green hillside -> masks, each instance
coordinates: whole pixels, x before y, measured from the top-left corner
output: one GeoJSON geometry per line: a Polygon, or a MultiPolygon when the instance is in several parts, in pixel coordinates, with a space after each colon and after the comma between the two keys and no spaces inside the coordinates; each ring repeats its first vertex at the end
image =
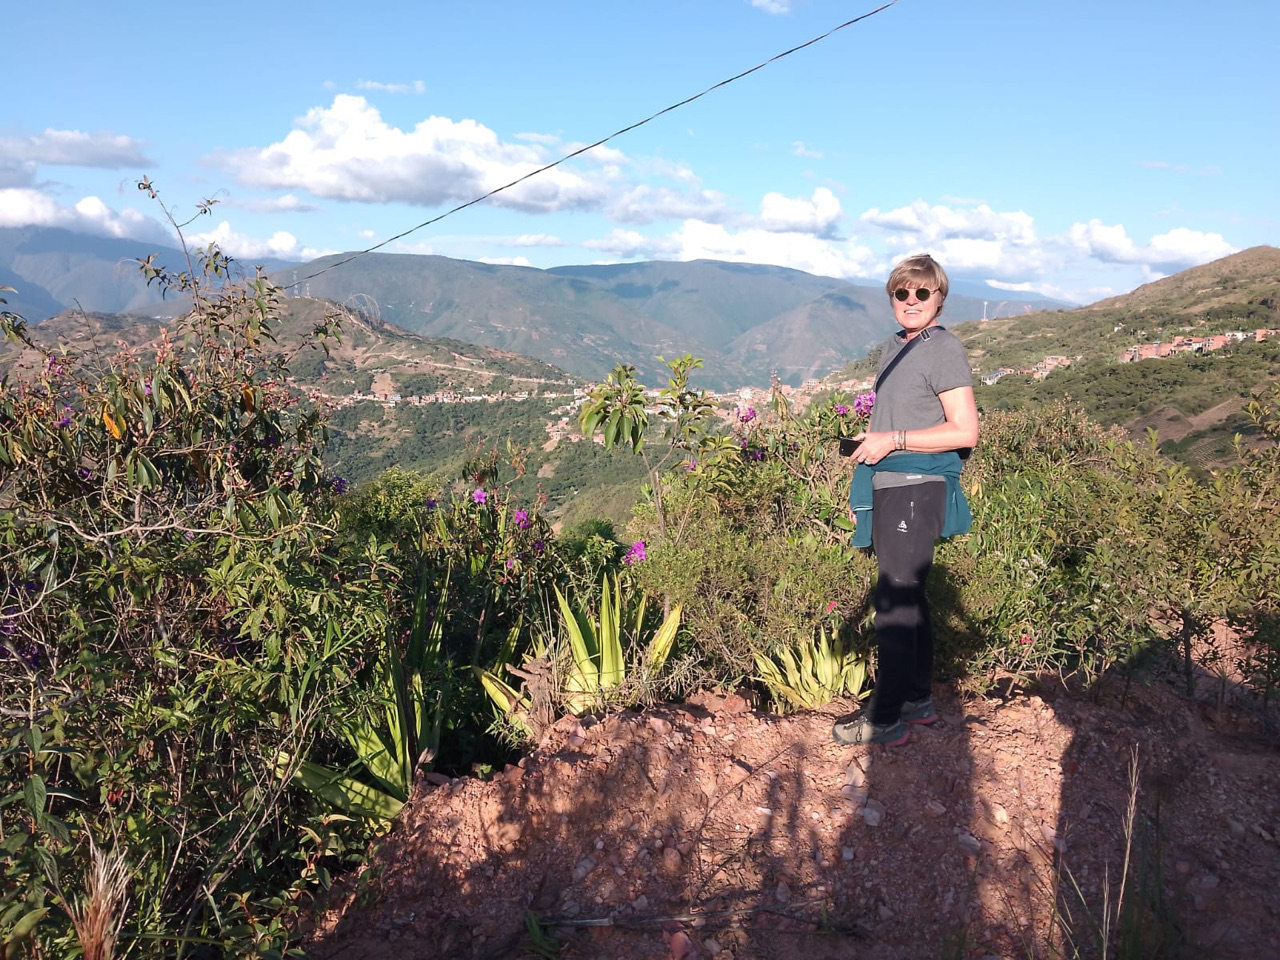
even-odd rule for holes
{"type": "Polygon", "coordinates": [[[979,373],[1030,366],[1046,356],[1057,355],[1096,361],[1115,360],[1133,344],[1170,340],[1174,335],[1194,335],[1280,327],[1280,248],[1256,247],[1145,285],[1124,295],[1072,310],[1057,310],[982,322],[959,323],[950,327],[964,342],[979,373]]]}

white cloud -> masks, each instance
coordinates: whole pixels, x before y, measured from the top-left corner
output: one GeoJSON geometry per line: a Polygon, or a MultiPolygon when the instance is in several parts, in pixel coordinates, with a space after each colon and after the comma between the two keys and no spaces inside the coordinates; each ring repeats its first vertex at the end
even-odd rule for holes
{"type": "Polygon", "coordinates": [[[797,156],[804,158],[815,159],[822,159],[824,155],[822,152],[808,147],[801,141],[794,141],[792,149],[792,153],[797,156]]]}
{"type": "Polygon", "coordinates": [[[278,197],[255,199],[226,201],[227,205],[260,213],[301,212],[310,212],[318,209],[317,205],[302,200],[293,194],[289,193],[278,197]]]}
{"type": "Polygon", "coordinates": [[[1088,302],[1110,294],[1110,288],[1096,288],[1086,292],[1087,299],[1082,297],[1081,293],[1050,283],[1021,282],[1015,283],[987,279],[986,283],[997,291],[1003,291],[1029,293],[1034,293],[1047,298],[1079,303],[1088,302]]]}
{"type": "Polygon", "coordinates": [[[1066,235],[1067,242],[1078,252],[1106,263],[1139,264],[1155,270],[1162,268],[1183,268],[1200,264],[1228,255],[1236,250],[1221,234],[1196,231],[1185,228],[1177,228],[1151,238],[1147,245],[1141,247],[1129,237],[1123,224],[1108,225],[1095,218],[1086,223],[1074,223],[1066,235]]]}
{"type": "Polygon", "coordinates": [[[152,163],[146,156],[141,142],[127,136],[106,132],[86,133],[81,131],[46,129],[43,133],[30,136],[0,137],[0,154],[7,163],[65,165],[113,169],[148,166],[152,163]]]}
{"type": "Polygon", "coordinates": [[[278,231],[266,240],[259,240],[234,231],[228,221],[222,221],[212,230],[188,235],[188,240],[194,245],[205,245],[215,242],[223,252],[237,259],[274,258],[300,260],[310,260],[336,251],[302,247],[294,235],[286,231],[278,231]]]}
{"type": "Polygon", "coordinates": [[[421,95],[427,90],[423,80],[416,80],[412,84],[402,83],[385,83],[361,79],[356,82],[357,89],[375,92],[382,92],[396,94],[406,94],[411,93],[421,95]]]}
{"type": "Polygon", "coordinates": [[[639,184],[626,190],[610,202],[606,212],[613,221],[628,224],[647,224],[663,220],[682,220],[692,218],[712,222],[725,222],[736,217],[727,204],[724,196],[716,191],[696,189],[687,189],[639,184]]]}
{"type": "Polygon", "coordinates": [[[357,235],[362,239],[369,240],[373,240],[377,238],[377,233],[370,229],[359,230],[357,235]]]}
{"type": "Polygon", "coordinates": [[[881,269],[877,256],[868,248],[853,241],[833,242],[804,233],[781,233],[755,228],[732,232],[721,225],[689,220],[675,236],[681,246],[676,258],[681,260],[712,259],[736,262],[763,263],[793,268],[818,275],[845,278],[867,277],[876,275],[881,269]]]}
{"type": "Polygon", "coordinates": [[[581,246],[588,249],[612,254],[621,259],[651,258],[662,257],[667,258],[676,257],[680,250],[680,242],[673,238],[649,237],[634,230],[614,229],[606,237],[584,242],[581,246]]]}
{"type": "Polygon", "coordinates": [[[891,230],[895,230],[913,234],[922,241],[933,242],[954,238],[994,239],[1017,244],[1033,243],[1036,239],[1033,218],[1023,211],[997,213],[984,203],[967,210],[943,205],[931,206],[922,200],[916,200],[911,205],[883,212],[873,207],[861,215],[860,221],[891,230]]]}
{"type": "MultiPolygon", "coordinates": [[[[548,161],[538,146],[501,142],[493,131],[474,121],[432,116],[406,131],[384,123],[379,111],[361,97],[338,94],[330,107],[313,107],[282,140],[265,148],[241,150],[221,158],[247,185],[273,189],[304,189],[315,195],[338,200],[379,203],[401,202],[427,206],[470,200],[522,176],[548,161]]],[[[494,197],[491,203],[533,213],[598,208],[607,196],[604,182],[559,166],[494,197]]]]}
{"type": "Polygon", "coordinates": [[[832,191],[825,187],[817,187],[811,198],[791,198],[772,192],[765,195],[761,203],[761,215],[759,225],[767,231],[782,233],[803,233],[826,237],[832,236],[836,225],[842,217],[841,203],[832,191]]]}
{"type": "Polygon", "coordinates": [[[790,12],[791,6],[790,0],[750,0],[751,6],[770,14],[785,14],[790,12]]]}
{"type": "Polygon", "coordinates": [[[478,262],[494,265],[508,265],[528,267],[532,266],[527,257],[520,256],[507,258],[501,257],[484,257],[478,258],[478,262]]]}
{"type": "Polygon", "coordinates": [[[34,189],[0,189],[0,227],[44,226],[57,227],[99,236],[134,239],[170,245],[176,240],[168,229],[158,221],[133,209],[113,210],[96,196],[85,197],[73,206],[67,206],[34,189]]]}
{"type": "Polygon", "coordinates": [[[561,239],[552,235],[544,234],[522,234],[516,237],[501,242],[511,246],[526,247],[558,247],[566,245],[561,239]]]}

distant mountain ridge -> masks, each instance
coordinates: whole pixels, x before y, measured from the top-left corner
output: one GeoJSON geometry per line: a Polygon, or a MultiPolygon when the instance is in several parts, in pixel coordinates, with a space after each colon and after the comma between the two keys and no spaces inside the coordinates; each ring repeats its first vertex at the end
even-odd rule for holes
{"type": "MultiPolygon", "coordinates": [[[[645,382],[657,383],[665,370],[655,357],[693,353],[707,362],[696,382],[717,389],[766,384],[773,373],[791,384],[822,375],[868,353],[896,328],[882,285],[864,285],[775,266],[707,261],[669,261],[556,267],[548,270],[406,254],[369,254],[308,280],[308,276],[343,259],[344,254],[301,264],[270,263],[273,280],[295,295],[328,299],[425,337],[452,339],[530,356],[584,378],[600,379],[619,363],[634,363],[645,382]]],[[[148,288],[132,261],[156,252],[158,261],[170,269],[186,269],[182,252],[141,241],[92,238],[62,230],[29,227],[0,229],[0,281],[18,289],[8,307],[36,323],[65,310],[167,316],[181,311],[181,304],[162,300],[154,287],[148,288]]],[[[946,323],[1057,304],[955,294],[948,299],[946,323]]]]}
{"type": "MultiPolygon", "coordinates": [[[[437,256],[371,254],[302,281],[291,289],[340,302],[357,302],[388,322],[424,336],[445,336],[531,355],[579,376],[599,379],[621,361],[635,365],[642,379],[655,383],[664,370],[655,357],[691,353],[707,361],[698,382],[717,389],[766,384],[774,373],[791,385],[822,375],[868,353],[897,329],[883,286],[865,286],[776,266],[715,261],[661,261],[539,269],[463,261],[437,256]]],[[[957,295],[947,299],[948,322],[980,318],[992,303],[957,295]]],[[[295,268],[298,278],[336,264],[344,257],[335,255],[295,268]]],[[[287,288],[294,284],[294,267],[272,277],[287,288]]],[[[1019,308],[1046,306],[1042,300],[1019,308]]]]}

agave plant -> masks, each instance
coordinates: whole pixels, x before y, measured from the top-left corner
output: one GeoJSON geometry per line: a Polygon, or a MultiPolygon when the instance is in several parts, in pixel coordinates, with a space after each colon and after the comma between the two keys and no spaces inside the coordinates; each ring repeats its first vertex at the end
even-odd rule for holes
{"type": "MultiPolygon", "coordinates": [[[[622,587],[618,576],[604,578],[598,618],[593,619],[587,610],[573,608],[557,587],[556,594],[564,628],[569,641],[572,661],[565,684],[567,708],[574,714],[580,714],[600,705],[609,691],[622,685],[626,677],[627,664],[623,646],[623,636],[630,636],[639,645],[650,598],[642,592],[634,603],[624,605],[622,587]]],[[[677,605],[668,614],[648,642],[641,665],[651,674],[658,672],[669,657],[682,616],[682,605],[677,605]]]]}
{"type": "MultiPolygon", "coordinates": [[[[412,628],[403,656],[391,641],[385,645],[374,675],[373,701],[367,711],[352,718],[342,733],[358,760],[346,770],[337,770],[303,759],[294,766],[293,777],[308,790],[347,815],[388,821],[396,816],[410,795],[417,768],[430,763],[438,747],[448,689],[448,662],[442,655],[443,624],[428,603],[433,592],[426,570],[416,598],[412,628]]],[[[436,612],[444,610],[451,580],[447,572],[434,608],[436,612]]],[[[277,769],[283,772],[293,766],[294,758],[282,751],[277,758],[277,769]]]]}
{"type": "Polygon", "coordinates": [[[771,657],[761,653],[755,656],[759,679],[769,690],[775,704],[784,709],[815,709],[843,696],[860,698],[867,684],[868,671],[866,657],[846,647],[837,634],[828,635],[820,626],[817,641],[802,641],[790,648],[782,647],[771,657]]]}
{"type": "MultiPolygon", "coordinates": [[[[674,606],[651,634],[646,635],[646,616],[650,608],[648,595],[641,593],[632,600],[625,599],[621,581],[614,575],[603,582],[598,617],[585,609],[575,608],[558,588],[555,592],[570,650],[570,662],[561,693],[567,710],[576,715],[597,708],[609,699],[609,693],[626,685],[628,666],[624,640],[644,646],[644,654],[632,666],[651,676],[660,671],[670,655],[682,619],[682,605],[674,606]]],[[[475,668],[476,675],[492,700],[510,719],[532,736],[528,720],[533,704],[526,688],[516,689],[499,677],[497,671],[475,668]]]]}

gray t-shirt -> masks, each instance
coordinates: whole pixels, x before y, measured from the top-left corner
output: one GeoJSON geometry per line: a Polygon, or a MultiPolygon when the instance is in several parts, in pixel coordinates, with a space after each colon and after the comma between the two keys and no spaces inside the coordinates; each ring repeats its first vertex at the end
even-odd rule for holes
{"type": "MultiPolygon", "coordinates": [[[[877,393],[868,428],[873,432],[926,429],[946,422],[946,416],[938,395],[952,389],[972,385],[972,375],[964,345],[955,335],[941,327],[931,327],[920,333],[916,342],[886,377],[877,393]]],[[[939,476],[878,471],[872,480],[875,489],[945,479],[939,476]]],[[[883,371],[908,343],[896,334],[886,346],[881,357],[879,370],[883,371]]],[[[885,460],[902,452],[893,450],[885,460]]]]}

